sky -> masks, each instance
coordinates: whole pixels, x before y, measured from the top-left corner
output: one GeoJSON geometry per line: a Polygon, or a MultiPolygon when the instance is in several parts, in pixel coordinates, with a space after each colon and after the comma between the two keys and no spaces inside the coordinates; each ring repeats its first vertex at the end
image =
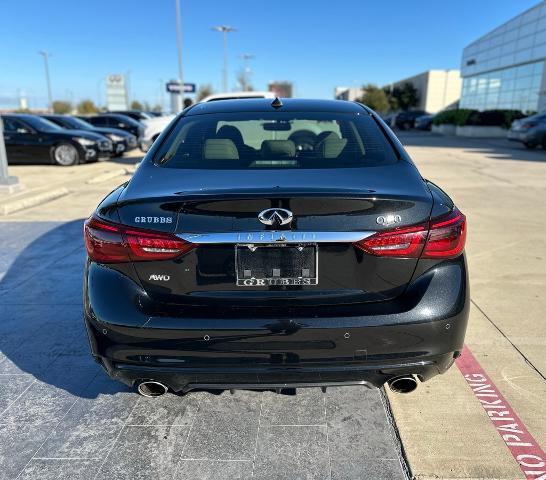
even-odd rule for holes
{"type": "MultiPolygon", "coordinates": [[[[237,31],[229,34],[229,85],[236,90],[236,74],[242,67],[241,55],[247,53],[255,55],[249,64],[252,70],[251,82],[256,90],[266,90],[269,81],[288,80],[294,82],[295,96],[310,98],[332,98],[335,86],[359,86],[366,83],[384,85],[430,69],[457,69],[465,46],[516,15],[537,4],[539,0],[342,0],[278,0],[267,2],[244,0],[181,0],[184,80],[198,84],[211,84],[215,91],[221,91],[223,58],[222,35],[210,28],[221,23],[235,27],[237,31]]],[[[86,98],[105,103],[105,75],[130,73],[130,98],[155,105],[163,99],[167,106],[167,95],[161,93],[167,80],[177,78],[175,0],[94,0],[90,2],[73,0],[20,0],[2,3],[0,12],[0,108],[16,107],[20,93],[26,95],[30,108],[44,108],[48,102],[43,60],[38,50],[51,51],[50,69],[53,98],[76,102],[86,98]]]]}

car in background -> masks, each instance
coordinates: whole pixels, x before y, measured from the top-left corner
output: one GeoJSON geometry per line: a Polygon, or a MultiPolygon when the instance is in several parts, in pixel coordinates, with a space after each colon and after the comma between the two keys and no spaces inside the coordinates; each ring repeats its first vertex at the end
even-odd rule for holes
{"type": "Polygon", "coordinates": [[[130,133],[136,137],[138,143],[145,130],[145,125],[141,122],[135,120],[127,115],[108,113],[103,113],[97,115],[86,117],[79,117],[95,126],[102,127],[115,128],[123,130],[130,133]]]}
{"type": "Polygon", "coordinates": [[[406,111],[398,112],[394,118],[391,125],[402,130],[407,130],[415,128],[415,120],[419,117],[423,115],[427,115],[428,113],[424,111],[420,110],[412,110],[410,111],[406,111]]]}
{"type": "Polygon", "coordinates": [[[546,113],[541,113],[513,121],[507,136],[509,140],[521,142],[527,148],[532,149],[539,145],[546,149],[546,113]]]}
{"type": "Polygon", "coordinates": [[[68,115],[52,114],[42,115],[42,117],[66,129],[76,129],[88,131],[103,135],[110,139],[113,145],[113,156],[121,156],[125,152],[129,151],[137,147],[137,141],[134,135],[123,130],[115,128],[101,127],[97,127],[86,121],[76,117],[68,115]]]}
{"type": "Polygon", "coordinates": [[[426,114],[420,116],[415,119],[414,126],[416,129],[430,131],[432,128],[432,123],[435,116],[435,115],[430,114],[426,114]]]}
{"type": "Polygon", "coordinates": [[[125,111],[119,110],[115,111],[110,111],[107,113],[120,114],[125,115],[137,121],[144,122],[142,121],[151,120],[155,118],[156,117],[146,112],[145,112],[137,110],[127,110],[125,111]]]}
{"type": "Polygon", "coordinates": [[[160,111],[146,111],[147,114],[153,117],[160,117],[164,115],[164,113],[160,111]]]}
{"type": "Polygon", "coordinates": [[[145,128],[144,133],[141,138],[139,144],[141,151],[146,152],[150,149],[151,146],[161,133],[175,117],[175,115],[164,115],[166,116],[156,117],[153,121],[145,123],[145,128]]]}
{"type": "Polygon", "coordinates": [[[450,198],[437,186],[423,178],[402,145],[372,110],[356,102],[328,100],[256,99],[198,103],[180,113],[144,158],[132,179],[108,194],[85,223],[84,236],[87,251],[83,293],[84,319],[93,357],[111,377],[137,389],[145,397],[161,396],[170,389],[183,393],[193,389],[272,389],[353,385],[380,387],[387,383],[395,392],[410,393],[421,383],[449,369],[462,351],[470,304],[465,254],[466,220],[450,198]],[[314,132],[313,143],[299,149],[296,139],[309,134],[314,132]]]}
{"type": "MultiPolygon", "coordinates": [[[[140,147],[143,152],[147,152],[153,143],[159,136],[166,126],[172,121],[174,117],[173,115],[160,117],[151,122],[145,122],[146,126],[145,132],[140,142],[140,147]]],[[[275,98],[274,92],[258,91],[252,91],[248,92],[229,92],[210,95],[202,99],[200,102],[204,103],[223,100],[246,99],[275,98]]]]}
{"type": "Polygon", "coordinates": [[[71,130],[64,129],[56,124],[38,116],[27,114],[3,114],[4,136],[7,155],[9,164],[22,163],[51,163],[63,166],[69,166],[91,161],[110,158],[112,149],[112,142],[104,136],[90,131],[77,129],[71,130]]]}

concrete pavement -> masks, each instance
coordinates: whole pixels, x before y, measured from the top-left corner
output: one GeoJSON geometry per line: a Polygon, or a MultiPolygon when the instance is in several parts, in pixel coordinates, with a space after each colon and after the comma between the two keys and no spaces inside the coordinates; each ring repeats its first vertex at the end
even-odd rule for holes
{"type": "MultiPolygon", "coordinates": [[[[6,478],[99,478],[141,474],[141,478],[177,471],[175,478],[259,478],[404,478],[398,443],[379,393],[355,388],[329,389],[325,396],[318,391],[298,391],[297,396],[280,396],[270,393],[238,392],[232,396],[201,392],[184,397],[169,395],[152,404],[107,379],[89,359],[80,319],[81,264],[83,260],[81,222],[107,192],[130,177],[124,175],[95,183],[86,181],[120,165],[96,164],[79,166],[77,188],[65,197],[1,218],[0,229],[0,374],[0,458],[7,465],[6,478]]],[[[545,380],[546,310],[546,239],[546,151],[530,151],[504,141],[441,137],[425,133],[411,133],[400,136],[424,176],[444,187],[467,216],[469,224],[467,248],[471,285],[472,308],[466,344],[538,443],[546,446],[545,380]]],[[[455,365],[444,375],[427,382],[409,396],[387,394],[412,475],[419,479],[521,479],[523,474],[495,426],[455,365]]],[[[37,182],[40,175],[52,175],[52,167],[13,167],[24,183],[32,168],[37,182]]]]}
{"type": "MultiPolygon", "coordinates": [[[[91,358],[81,318],[82,269],[84,258],[82,223],[103,196],[126,178],[107,179],[98,184],[85,181],[109,165],[81,165],[91,169],[78,171],[79,183],[70,180],[72,194],[9,216],[0,223],[0,465],[0,479],[123,479],[146,478],[184,479],[345,479],[349,478],[406,479],[401,451],[382,392],[361,387],[331,388],[325,395],[318,389],[299,389],[296,395],[281,395],[271,392],[192,392],[185,396],[169,394],[159,399],[146,399],[108,378],[91,358]]],[[[56,169],[45,173],[62,175],[64,169],[56,169]]],[[[24,170],[16,173],[24,178],[24,170]]]]}
{"type": "MultiPolygon", "coordinates": [[[[423,176],[437,183],[451,195],[468,219],[467,257],[469,266],[472,304],[466,343],[540,445],[546,446],[546,384],[544,377],[546,370],[546,254],[546,214],[546,151],[528,151],[518,145],[500,140],[482,141],[415,133],[400,136],[423,176]]],[[[412,472],[416,478],[466,478],[509,479],[524,478],[522,472],[493,424],[457,369],[453,367],[446,375],[436,377],[409,396],[388,395],[412,472]]]]}

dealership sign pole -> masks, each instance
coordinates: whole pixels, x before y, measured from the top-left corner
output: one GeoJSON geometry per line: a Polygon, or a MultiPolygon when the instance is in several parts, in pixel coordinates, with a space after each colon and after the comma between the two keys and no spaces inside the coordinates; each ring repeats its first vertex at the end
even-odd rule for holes
{"type": "Polygon", "coordinates": [[[4,137],[3,122],[0,116],[0,193],[12,193],[21,189],[21,185],[18,181],[18,178],[13,176],[9,176],[8,171],[7,160],[7,156],[5,146],[4,137]]]}

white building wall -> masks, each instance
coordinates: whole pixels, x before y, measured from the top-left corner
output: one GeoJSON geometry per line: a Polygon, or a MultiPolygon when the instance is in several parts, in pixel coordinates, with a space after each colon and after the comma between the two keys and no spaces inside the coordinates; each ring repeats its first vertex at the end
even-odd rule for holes
{"type": "Polygon", "coordinates": [[[430,113],[436,113],[446,108],[452,107],[454,103],[458,101],[461,90],[461,80],[459,70],[430,70],[420,74],[398,81],[392,84],[392,88],[401,87],[406,83],[411,83],[418,90],[419,102],[413,109],[426,111],[430,113]]]}

